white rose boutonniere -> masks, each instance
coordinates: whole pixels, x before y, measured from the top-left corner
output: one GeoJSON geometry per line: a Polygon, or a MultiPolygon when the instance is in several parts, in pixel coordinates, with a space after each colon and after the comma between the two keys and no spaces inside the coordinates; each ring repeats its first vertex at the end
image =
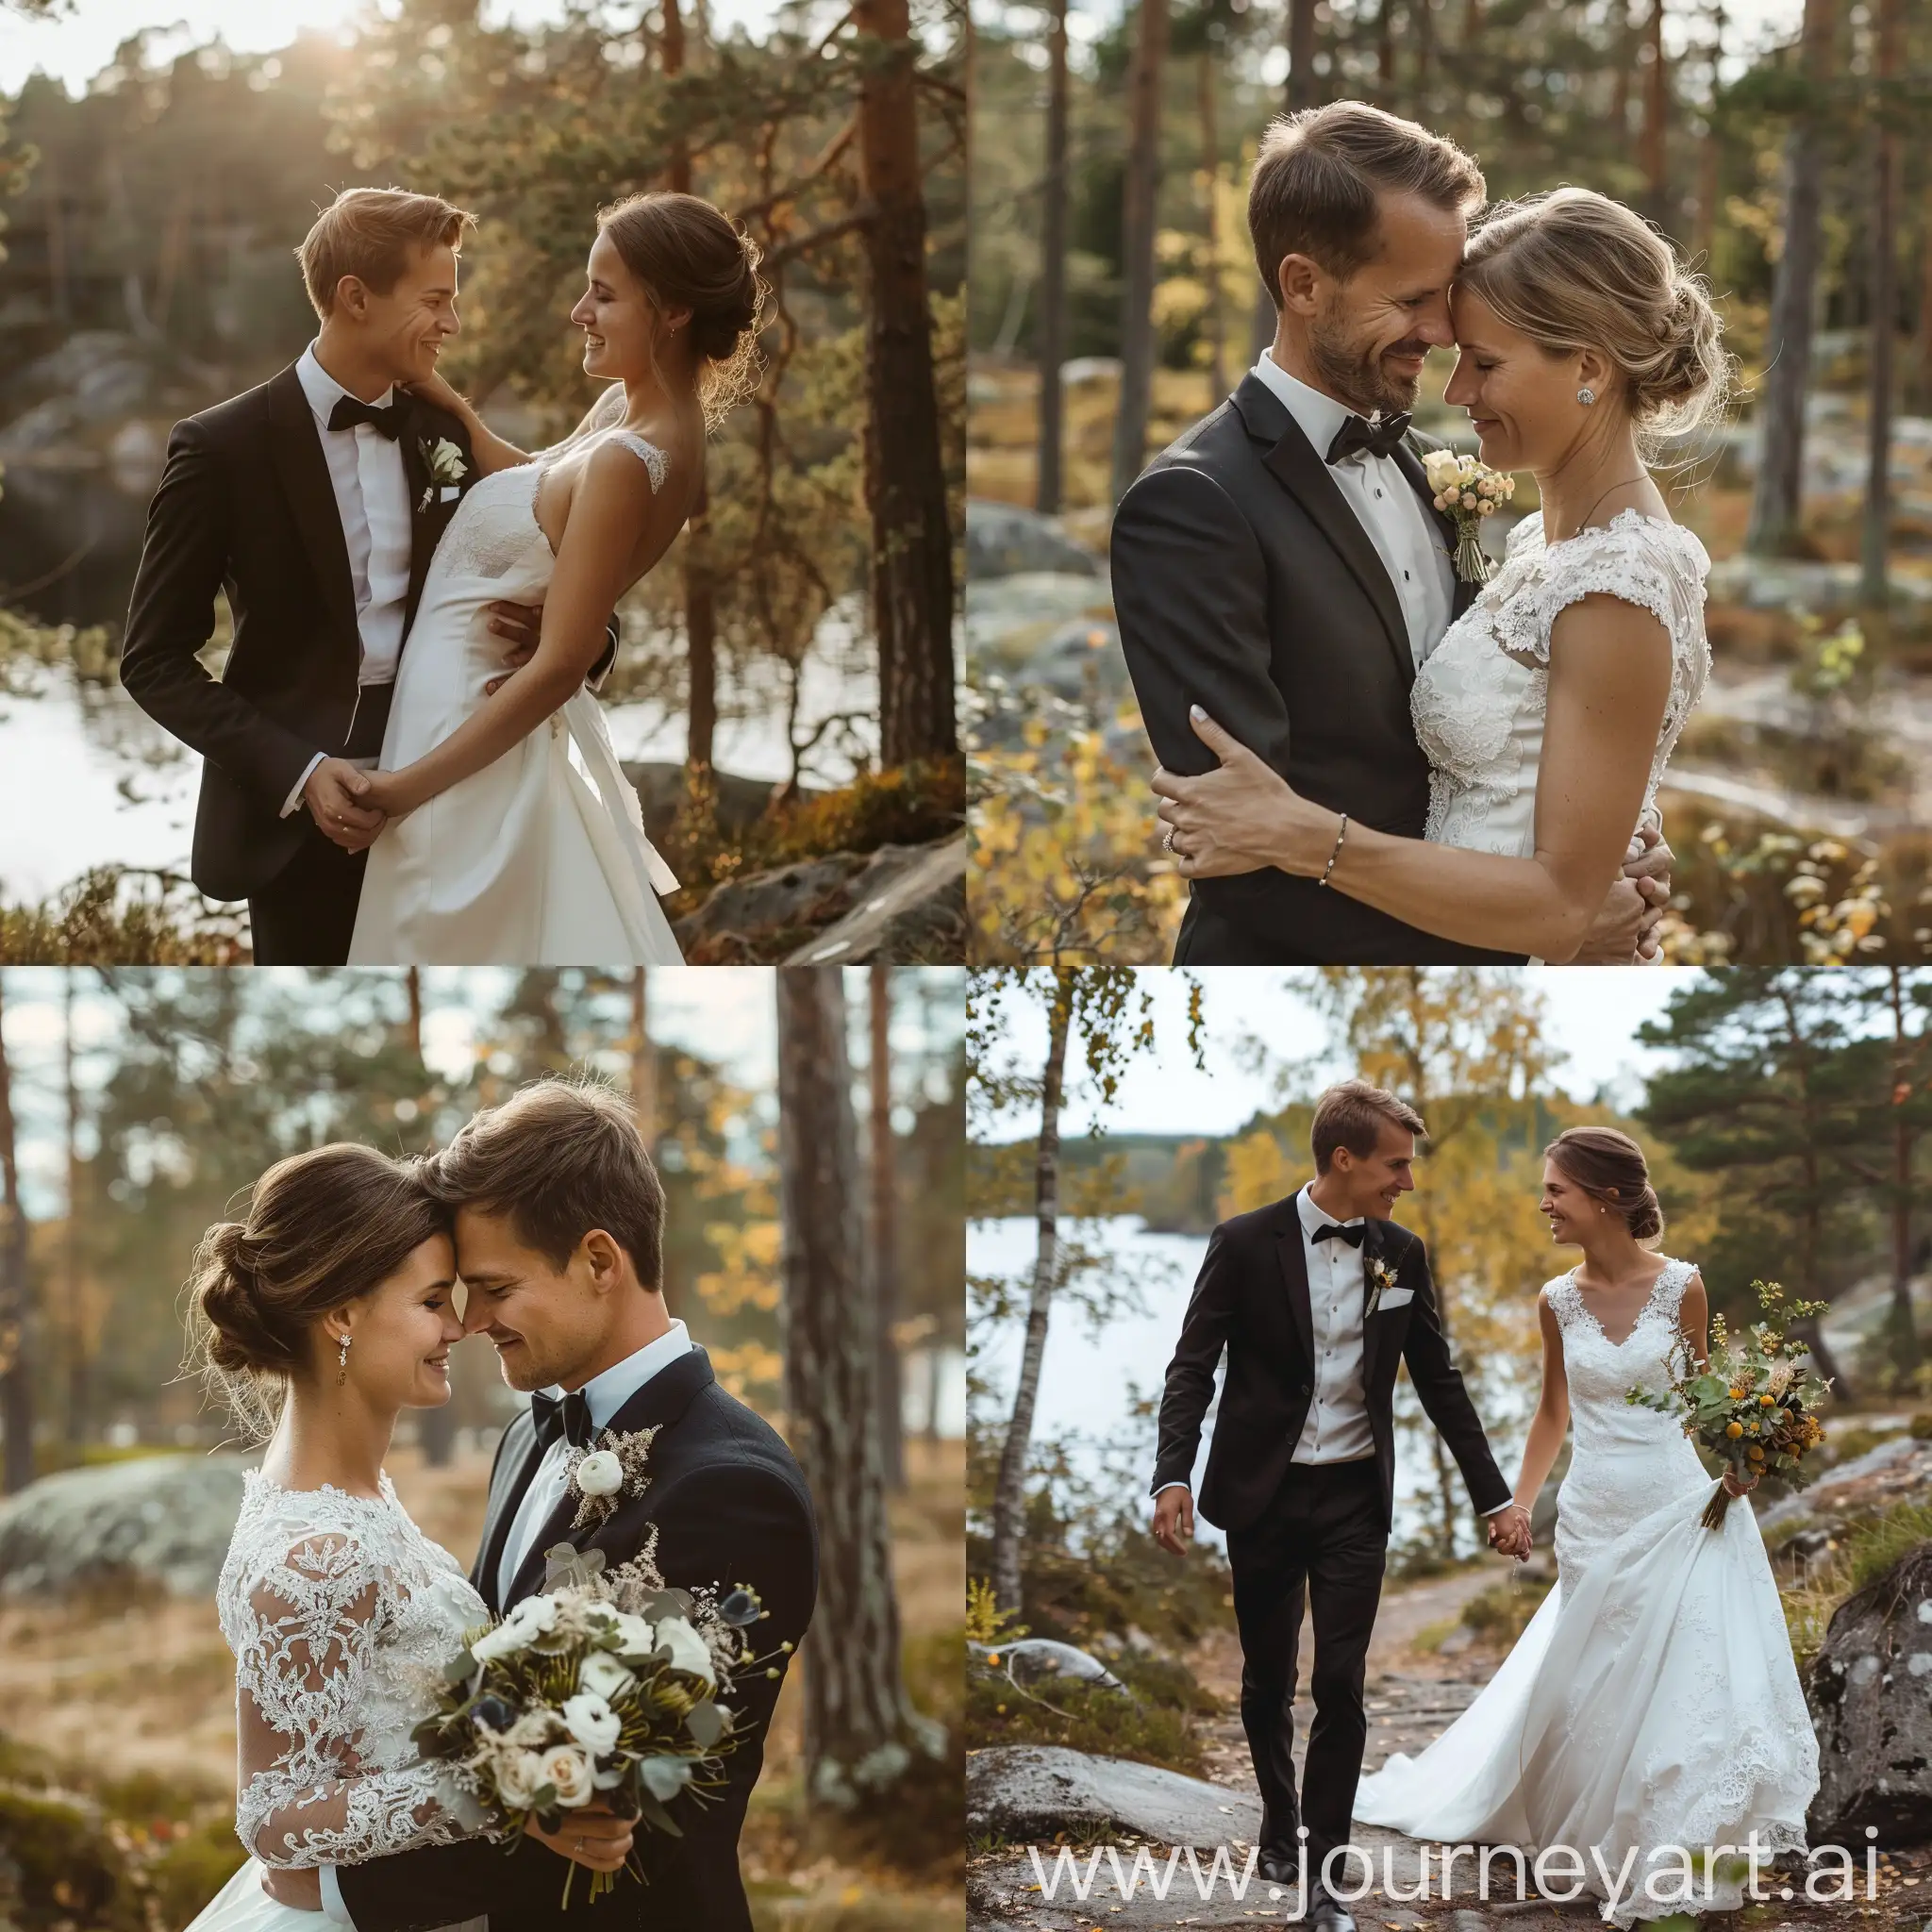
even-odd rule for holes
{"type": "Polygon", "coordinates": [[[579,1500],[572,1528],[575,1531],[599,1525],[609,1518],[623,1497],[640,1495],[650,1480],[645,1469],[657,1425],[634,1433],[602,1431],[596,1445],[585,1452],[574,1452],[568,1471],[570,1491],[579,1500]]]}
{"type": "Polygon", "coordinates": [[[1378,1256],[1365,1256],[1364,1268],[1369,1292],[1364,1313],[1365,1320],[1375,1312],[1386,1291],[1396,1284],[1396,1271],[1391,1263],[1378,1256]]]}
{"type": "Polygon", "coordinates": [[[426,510],[433,502],[454,500],[459,496],[461,480],[468,473],[468,466],[459,447],[448,439],[439,439],[432,444],[425,439],[419,439],[417,445],[418,453],[432,481],[419,500],[418,510],[426,510]]]}

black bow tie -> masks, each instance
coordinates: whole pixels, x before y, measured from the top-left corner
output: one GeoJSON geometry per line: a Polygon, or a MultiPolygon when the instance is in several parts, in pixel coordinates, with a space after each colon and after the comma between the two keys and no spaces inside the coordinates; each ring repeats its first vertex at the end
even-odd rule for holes
{"type": "Polygon", "coordinates": [[[1326,463],[1333,465],[1361,451],[1382,457],[1391,456],[1408,431],[1411,419],[1407,413],[1381,419],[1374,425],[1358,415],[1351,414],[1336,433],[1326,455],[1326,463]]]}
{"type": "Polygon", "coordinates": [[[398,402],[383,407],[368,405],[352,396],[344,395],[337,403],[330,416],[328,425],[331,430],[342,430],[366,422],[391,441],[397,440],[401,432],[402,407],[398,402]]]}
{"type": "Polygon", "coordinates": [[[546,1448],[561,1436],[574,1447],[589,1448],[594,1434],[586,1398],[581,1391],[567,1393],[560,1402],[539,1391],[531,1395],[530,1410],[540,1448],[546,1448]]]}
{"type": "Polygon", "coordinates": [[[1344,1225],[1334,1224],[1325,1224],[1314,1232],[1311,1238],[1312,1242],[1318,1245],[1323,1241],[1331,1238],[1340,1240],[1358,1249],[1361,1245],[1366,1232],[1366,1223],[1360,1223],[1354,1225],[1344,1225]]]}

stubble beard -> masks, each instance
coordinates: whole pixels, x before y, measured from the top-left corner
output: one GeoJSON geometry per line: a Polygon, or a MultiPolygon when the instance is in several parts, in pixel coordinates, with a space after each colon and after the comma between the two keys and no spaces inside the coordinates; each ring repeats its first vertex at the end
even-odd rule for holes
{"type": "Polygon", "coordinates": [[[1419,390],[1419,377],[1394,376],[1382,362],[1380,350],[1366,346],[1352,337],[1331,310],[1310,325],[1307,338],[1309,358],[1324,391],[1366,418],[1380,412],[1394,414],[1411,409],[1419,390]]]}

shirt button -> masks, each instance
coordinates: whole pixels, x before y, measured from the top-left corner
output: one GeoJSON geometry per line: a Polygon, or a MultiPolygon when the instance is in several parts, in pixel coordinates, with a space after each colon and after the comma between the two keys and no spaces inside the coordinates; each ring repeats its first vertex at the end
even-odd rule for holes
{"type": "Polygon", "coordinates": [[[1384,492],[1379,487],[1374,491],[1377,499],[1381,499],[1384,492]]]}
{"type": "Polygon", "coordinates": [[[1404,574],[1405,581],[1410,581],[1410,573],[1405,569],[1404,574]]]}

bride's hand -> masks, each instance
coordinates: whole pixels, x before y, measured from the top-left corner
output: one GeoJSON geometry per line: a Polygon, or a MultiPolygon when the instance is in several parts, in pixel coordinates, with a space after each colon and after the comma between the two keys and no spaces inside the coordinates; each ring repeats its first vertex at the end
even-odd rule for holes
{"type": "Polygon", "coordinates": [[[387,820],[404,817],[425,801],[410,785],[408,767],[392,772],[371,771],[364,774],[369,782],[361,801],[366,807],[382,812],[387,820]]]}
{"type": "Polygon", "coordinates": [[[1726,1468],[1723,1476],[1724,1486],[1728,1493],[1735,1498],[1743,1496],[1756,1487],[1760,1478],[1757,1474],[1753,1474],[1747,1482],[1740,1482],[1734,1469],[1726,1468]]]}
{"type": "Polygon", "coordinates": [[[633,1821],[615,1816],[601,1802],[564,1813],[557,1832],[544,1832],[533,1814],[526,1823],[525,1831],[558,1856],[594,1871],[616,1873],[624,1867],[633,1843],[633,1821]]]}
{"type": "Polygon", "coordinates": [[[423,402],[460,418],[469,415],[469,406],[439,371],[426,379],[404,385],[408,392],[423,402]]]}
{"type": "Polygon", "coordinates": [[[319,1871],[314,1868],[284,1868],[264,1866],[260,1882],[262,1890],[278,1904],[299,1909],[320,1912],[323,1908],[319,1871]]]}
{"type": "Polygon", "coordinates": [[[1157,768],[1152,786],[1162,801],[1157,815],[1168,826],[1161,842],[1176,860],[1176,871],[1188,878],[1238,875],[1274,865],[1291,873],[1319,875],[1334,841],[1337,815],[1300,798],[1278,774],[1215,723],[1198,705],[1189,708],[1193,730],[1220,760],[1217,770],[1191,778],[1157,768]]]}

